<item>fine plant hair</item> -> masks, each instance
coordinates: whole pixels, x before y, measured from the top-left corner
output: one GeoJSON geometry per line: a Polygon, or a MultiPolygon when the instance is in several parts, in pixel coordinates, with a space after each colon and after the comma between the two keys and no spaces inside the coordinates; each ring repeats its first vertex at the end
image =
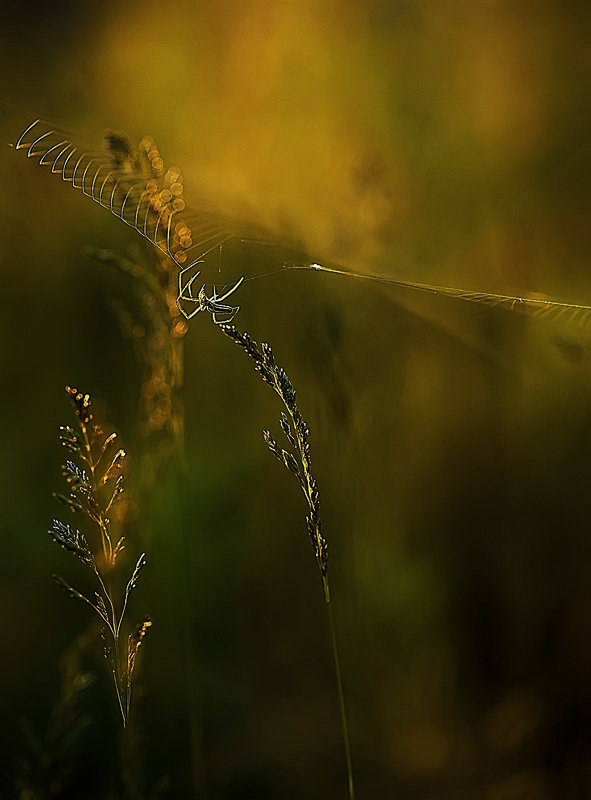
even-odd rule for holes
{"type": "Polygon", "coordinates": [[[125,536],[116,537],[113,533],[110,513],[124,491],[124,467],[126,454],[124,450],[115,446],[116,432],[106,436],[100,426],[93,422],[91,396],[67,385],[66,392],[72,404],[77,426],[66,425],[60,428],[60,443],[70,455],[63,466],[63,472],[67,485],[67,493],[55,493],[55,497],[73,513],[87,516],[93,530],[88,535],[58,519],[54,519],[49,534],[60,547],[76,556],[91,573],[98,588],[89,596],[79,591],[58,575],[54,575],[56,582],[69,596],[89,606],[101,620],[105,656],[110,667],[123,726],[127,728],[131,707],[132,683],[138,652],[152,623],[148,615],[125,636],[128,602],[146,562],[145,552],[139,556],[122,593],[114,589],[120,573],[120,559],[126,547],[125,536]]]}
{"type": "Polygon", "coordinates": [[[268,429],[263,431],[263,438],[270,451],[287,470],[295,476],[307,502],[308,510],[306,517],[308,535],[321,576],[326,604],[328,611],[346,759],[349,799],[354,800],[355,795],[347,717],[328,574],[328,546],[322,532],[318,486],[312,470],[308,427],[301,414],[296,401],[296,392],[284,368],[276,363],[271,346],[265,342],[258,344],[248,333],[239,331],[233,324],[218,325],[224,334],[244,350],[254,363],[254,367],[263,380],[279,397],[285,409],[279,416],[279,425],[290,449],[281,447],[268,429]]]}

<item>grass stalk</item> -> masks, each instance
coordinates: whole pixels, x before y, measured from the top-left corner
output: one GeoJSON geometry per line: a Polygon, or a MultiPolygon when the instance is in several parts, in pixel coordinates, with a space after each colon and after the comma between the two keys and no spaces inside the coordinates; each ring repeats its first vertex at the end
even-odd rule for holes
{"type": "Polygon", "coordinates": [[[272,388],[279,397],[285,409],[278,422],[291,449],[282,448],[267,429],[263,431],[263,437],[270,451],[297,479],[307,502],[309,512],[306,518],[309,538],[322,578],[325,600],[328,611],[331,641],[333,654],[346,761],[348,793],[349,800],[354,800],[355,794],[350,741],[337,638],[328,575],[328,545],[322,534],[317,483],[312,471],[308,426],[302,417],[296,402],[296,393],[285,370],[275,362],[272,349],[267,342],[260,345],[245,332],[239,332],[234,325],[222,324],[218,327],[250,357],[263,381],[272,388]]]}
{"type": "Polygon", "coordinates": [[[122,625],[126,614],[129,598],[146,563],[145,553],[141,554],[125,586],[122,597],[117,598],[113,589],[112,577],[119,564],[119,560],[126,547],[125,537],[113,538],[109,511],[120,498],[123,491],[125,450],[112,448],[117,434],[105,435],[101,427],[93,422],[90,396],[70,387],[65,387],[76,416],[77,427],[63,426],[60,430],[60,442],[70,455],[62,469],[68,488],[68,494],[55,493],[55,497],[73,513],[86,515],[96,528],[93,536],[89,537],[72,526],[54,518],[49,534],[60,547],[76,556],[91,571],[99,589],[88,595],[82,593],[58,576],[54,576],[59,586],[71,597],[92,608],[101,621],[106,658],[111,668],[118,708],[121,715],[123,728],[127,727],[130,710],[132,679],[138,652],[152,623],[148,616],[129,633],[122,648],[122,625]]]}
{"type": "Polygon", "coordinates": [[[348,790],[350,800],[354,800],[355,796],[349,731],[340,662],[333,608],[328,578],[327,575],[323,577],[323,584],[327,609],[328,613],[337,687],[341,722],[345,753],[347,774],[348,790]]]}

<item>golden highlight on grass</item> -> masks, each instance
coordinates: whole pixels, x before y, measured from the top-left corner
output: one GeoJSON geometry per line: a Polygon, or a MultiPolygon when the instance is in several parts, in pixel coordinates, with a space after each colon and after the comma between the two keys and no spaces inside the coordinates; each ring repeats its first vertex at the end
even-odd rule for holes
{"type": "Polygon", "coordinates": [[[130,596],[135,589],[141,572],[146,564],[146,554],[141,553],[122,592],[117,591],[121,557],[126,547],[126,537],[113,535],[110,513],[124,491],[124,466],[127,452],[115,446],[117,434],[105,435],[101,427],[93,421],[91,396],[67,385],[66,391],[74,409],[76,427],[68,425],[60,427],[60,443],[70,455],[63,466],[62,472],[67,484],[67,493],[55,493],[55,497],[73,513],[86,515],[92,524],[92,533],[88,535],[58,519],[54,519],[49,534],[60,547],[74,554],[90,571],[98,588],[92,595],[79,591],[58,575],[54,575],[56,582],[69,596],[91,607],[103,624],[102,634],[106,657],[111,669],[119,708],[124,728],[128,725],[131,705],[132,683],[138,652],[153,621],[147,616],[124,638],[124,622],[130,596]]]}

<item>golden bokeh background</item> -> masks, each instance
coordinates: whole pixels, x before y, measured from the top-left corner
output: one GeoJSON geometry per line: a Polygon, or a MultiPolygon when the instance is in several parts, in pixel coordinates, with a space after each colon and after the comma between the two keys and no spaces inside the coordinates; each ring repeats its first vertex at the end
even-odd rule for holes
{"type": "MultiPolygon", "coordinates": [[[[96,149],[108,130],[154,137],[165,161],[183,169],[187,201],[268,229],[331,263],[405,280],[591,304],[589,215],[591,10],[585,2],[482,0],[271,0],[78,4],[63,0],[53,5],[10,5],[3,27],[0,78],[1,118],[2,424],[1,604],[5,608],[2,710],[2,798],[107,798],[117,772],[116,715],[100,656],[87,661],[95,681],[80,698],[89,722],[55,769],[61,776],[36,794],[23,794],[23,762],[48,770],[52,713],[70,645],[88,626],[88,616],[54,588],[51,572],[72,576],[73,566],[44,534],[57,510],[50,493],[60,487],[57,425],[71,421],[62,386],[70,382],[93,394],[106,423],[117,428],[130,453],[130,537],[149,557],[132,611],[150,611],[156,623],[143,652],[137,710],[144,797],[249,798],[341,798],[347,794],[337,700],[321,584],[306,537],[303,499],[261,442],[261,428],[277,429],[278,404],[239,351],[199,314],[182,340],[187,472],[171,458],[147,490],[141,464],[149,443],[139,417],[146,388],[133,337],[122,335],[120,304],[134,308],[134,280],[85,256],[86,246],[105,248],[147,265],[153,256],[134,232],[9,145],[39,115],[96,149]],[[36,752],[28,732],[50,732],[36,752]]],[[[236,324],[271,345],[298,390],[298,401],[309,426],[330,561],[358,797],[415,800],[557,800],[585,798],[591,789],[591,592],[589,588],[591,396],[589,334],[585,327],[546,322],[360,280],[306,272],[289,272],[244,283],[236,324]]],[[[244,270],[258,272],[258,263],[245,256],[244,270]]]]}

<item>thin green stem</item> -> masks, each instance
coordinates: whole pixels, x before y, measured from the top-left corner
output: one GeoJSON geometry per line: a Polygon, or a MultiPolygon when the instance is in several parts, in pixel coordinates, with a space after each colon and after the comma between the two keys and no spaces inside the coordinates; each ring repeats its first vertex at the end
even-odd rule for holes
{"type": "Polygon", "coordinates": [[[336,633],[327,572],[327,544],[322,535],[319,511],[318,489],[311,468],[308,439],[309,431],[297,407],[295,392],[284,369],[276,364],[271,348],[266,342],[259,346],[247,333],[240,333],[233,325],[220,325],[221,330],[243,349],[255,363],[255,368],[262,378],[278,395],[287,413],[280,418],[280,424],[284,434],[296,451],[297,457],[279,447],[269,431],[263,431],[264,438],[270,450],[288,470],[296,475],[305,496],[309,510],[307,518],[308,531],[322,578],[325,598],[329,614],[329,619],[346,759],[349,800],[354,800],[355,796],[349,735],[336,633]]]}
{"type": "Polygon", "coordinates": [[[120,661],[119,642],[118,637],[113,637],[114,641],[114,649],[115,669],[113,673],[114,681],[118,702],[122,717],[123,727],[127,728],[127,717],[126,710],[124,705],[121,691],[120,682],[121,665],[120,661]]]}
{"type": "Polygon", "coordinates": [[[104,581],[99,571],[95,565],[94,570],[101,587],[108,602],[111,610],[111,621],[108,623],[114,638],[118,630],[118,626],[114,604],[111,594],[104,581]]]}
{"type": "Polygon", "coordinates": [[[331,600],[328,578],[325,574],[323,577],[323,583],[329,619],[337,685],[341,720],[347,766],[348,788],[349,796],[350,800],[354,800],[355,796],[350,742],[342,679],[334,618],[333,607],[331,600]]]}
{"type": "Polygon", "coordinates": [[[129,710],[129,698],[127,698],[126,709],[124,705],[120,684],[121,676],[121,669],[119,647],[119,631],[123,617],[123,612],[118,622],[112,595],[99,572],[95,567],[95,572],[110,606],[112,616],[112,620],[109,625],[114,645],[114,652],[115,668],[113,671],[113,676],[119,708],[121,712],[124,728],[126,727],[129,710]]]}
{"type": "MultiPolygon", "coordinates": [[[[92,483],[93,492],[96,494],[98,488],[96,478],[96,465],[92,453],[92,449],[86,425],[80,418],[79,425],[83,437],[83,441],[86,452],[85,460],[90,470],[92,483]]],[[[112,564],[113,558],[112,541],[102,512],[99,509],[99,514],[96,520],[101,534],[101,541],[104,557],[107,563],[112,564]]]]}
{"type": "MultiPolygon", "coordinates": [[[[123,698],[127,693],[123,691],[119,641],[120,629],[128,598],[127,593],[123,609],[118,620],[112,593],[99,571],[95,567],[95,571],[110,607],[112,618],[110,626],[114,649],[114,662],[113,677],[118,703],[122,718],[123,725],[126,729],[129,710],[128,697],[123,698]]],[[[79,424],[86,453],[85,459],[90,471],[92,490],[96,498],[99,487],[96,476],[96,463],[93,457],[92,448],[86,425],[80,418],[79,424]]],[[[105,517],[103,512],[99,507],[97,522],[100,531],[103,554],[107,564],[113,566],[113,551],[112,542],[105,517]]]]}

